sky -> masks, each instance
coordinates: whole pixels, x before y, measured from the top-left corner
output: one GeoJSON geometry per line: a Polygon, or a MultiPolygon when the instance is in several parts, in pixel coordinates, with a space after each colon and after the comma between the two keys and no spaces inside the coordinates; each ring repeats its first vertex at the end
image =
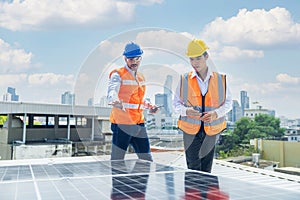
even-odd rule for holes
{"type": "Polygon", "coordinates": [[[240,90],[246,90],[250,99],[250,108],[256,108],[257,104],[267,109],[275,110],[277,117],[282,116],[292,119],[300,118],[300,53],[300,2],[296,0],[215,0],[206,1],[196,0],[101,0],[24,0],[20,1],[8,0],[0,0],[0,95],[6,94],[7,87],[14,87],[22,102],[54,103],[59,105],[63,92],[70,91],[75,94],[76,103],[80,105],[87,105],[88,98],[94,98],[94,103],[99,103],[101,97],[106,95],[107,89],[108,74],[113,69],[124,65],[122,54],[125,44],[131,41],[138,43],[143,48],[144,53],[140,71],[144,73],[148,84],[147,97],[154,99],[154,94],[163,92],[163,86],[167,75],[173,75],[172,91],[174,91],[179,79],[180,74],[192,70],[185,53],[188,42],[195,37],[204,40],[209,47],[208,51],[210,58],[209,65],[219,72],[227,75],[228,86],[234,99],[240,102],[240,90]]]}

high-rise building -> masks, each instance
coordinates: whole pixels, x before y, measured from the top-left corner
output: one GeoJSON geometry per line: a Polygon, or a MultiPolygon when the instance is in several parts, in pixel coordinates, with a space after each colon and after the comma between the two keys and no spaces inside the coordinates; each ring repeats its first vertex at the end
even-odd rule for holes
{"type": "Polygon", "coordinates": [[[102,107],[110,107],[112,106],[108,105],[108,100],[106,96],[102,96],[100,99],[100,103],[99,106],[102,107]]]}
{"type": "Polygon", "coordinates": [[[247,95],[247,91],[241,91],[240,94],[241,104],[242,116],[244,116],[245,109],[249,109],[250,108],[249,105],[249,97],[247,95]]]}
{"type": "Polygon", "coordinates": [[[75,94],[73,94],[69,91],[66,91],[63,95],[62,93],[61,99],[61,103],[64,104],[71,105],[75,105],[75,94]]]}
{"type": "Polygon", "coordinates": [[[162,113],[166,114],[167,112],[166,107],[167,109],[167,95],[165,94],[155,94],[155,105],[161,106],[162,105],[163,107],[159,109],[162,111],[162,113]]]}
{"type": "Polygon", "coordinates": [[[164,86],[164,94],[165,94],[167,99],[166,101],[166,105],[164,105],[166,114],[166,116],[172,116],[172,77],[171,75],[167,75],[167,76],[164,86]]]}
{"type": "Polygon", "coordinates": [[[227,114],[228,120],[228,121],[235,122],[241,118],[242,116],[242,110],[240,106],[238,101],[237,100],[233,100],[232,110],[227,114]]]}
{"type": "Polygon", "coordinates": [[[7,94],[6,92],[3,96],[3,101],[19,101],[19,95],[16,95],[15,88],[9,87],[7,89],[7,94]]]}
{"type": "Polygon", "coordinates": [[[89,98],[88,101],[88,106],[93,106],[94,104],[94,99],[93,98],[89,98]]]}

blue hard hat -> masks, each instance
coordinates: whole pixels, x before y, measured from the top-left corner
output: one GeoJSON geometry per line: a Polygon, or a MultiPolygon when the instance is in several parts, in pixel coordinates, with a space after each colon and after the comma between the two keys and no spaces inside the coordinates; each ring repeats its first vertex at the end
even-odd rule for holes
{"type": "Polygon", "coordinates": [[[125,51],[124,49],[123,55],[128,58],[130,58],[140,56],[143,54],[143,50],[141,49],[139,45],[132,42],[130,43],[128,43],[125,47],[125,51]]]}

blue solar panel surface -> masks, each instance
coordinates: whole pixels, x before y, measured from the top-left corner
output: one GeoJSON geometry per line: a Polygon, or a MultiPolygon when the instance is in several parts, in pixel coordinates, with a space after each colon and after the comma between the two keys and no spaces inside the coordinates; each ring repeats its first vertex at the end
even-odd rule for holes
{"type": "Polygon", "coordinates": [[[235,199],[253,199],[257,200],[264,199],[299,199],[300,192],[266,186],[262,184],[256,184],[241,180],[188,170],[135,159],[122,161],[106,161],[76,162],[48,164],[29,164],[9,166],[0,166],[0,199],[31,199],[44,199],[48,200],[59,199],[120,199],[156,199],[160,200],[165,199],[235,199]]]}

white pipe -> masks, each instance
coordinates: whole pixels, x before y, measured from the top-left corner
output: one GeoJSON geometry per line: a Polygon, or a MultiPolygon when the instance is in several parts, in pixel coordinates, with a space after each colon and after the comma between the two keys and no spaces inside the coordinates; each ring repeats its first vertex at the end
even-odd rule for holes
{"type": "Polygon", "coordinates": [[[92,119],[92,134],[91,139],[93,142],[94,138],[94,134],[95,134],[94,130],[95,124],[95,120],[93,116],[92,119]]]}
{"type": "Polygon", "coordinates": [[[26,125],[27,117],[27,113],[24,113],[23,128],[23,142],[25,145],[26,141],[26,125]]]}
{"type": "Polygon", "coordinates": [[[68,140],[70,140],[70,115],[68,115],[67,123],[68,123],[67,137],[68,140]]]}

